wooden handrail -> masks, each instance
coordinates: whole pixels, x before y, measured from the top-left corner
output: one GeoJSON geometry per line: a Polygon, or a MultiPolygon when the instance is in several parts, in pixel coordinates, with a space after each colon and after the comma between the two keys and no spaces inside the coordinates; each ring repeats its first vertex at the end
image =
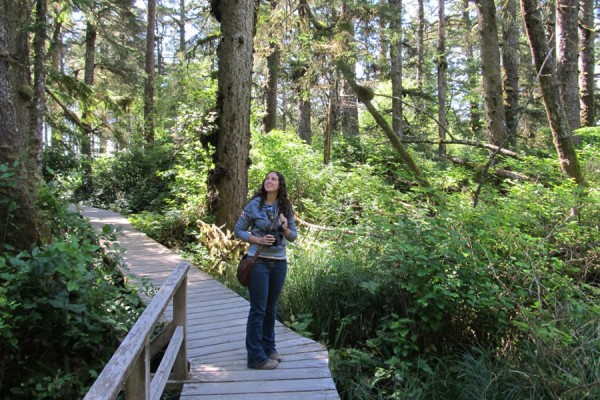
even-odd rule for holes
{"type": "Polygon", "coordinates": [[[156,393],[150,393],[150,388],[163,390],[172,367],[174,379],[183,380],[187,375],[186,324],[186,299],[187,273],[190,267],[189,262],[179,262],[143,312],[86,395],[83,400],[114,400],[125,386],[127,400],[134,400],[155,398],[156,393]],[[173,298],[173,321],[175,328],[171,341],[155,376],[151,380],[150,367],[150,337],[156,324],[173,298]],[[167,374],[166,379],[162,374],[167,374]]]}

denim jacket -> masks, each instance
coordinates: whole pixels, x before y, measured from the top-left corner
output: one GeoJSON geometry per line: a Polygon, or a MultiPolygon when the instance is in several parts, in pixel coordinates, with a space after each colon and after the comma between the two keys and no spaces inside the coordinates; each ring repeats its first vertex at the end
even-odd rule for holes
{"type": "MultiPolygon", "coordinates": [[[[290,237],[286,239],[281,229],[279,218],[280,211],[277,202],[273,203],[274,210],[269,210],[267,205],[263,203],[263,208],[259,210],[260,202],[260,195],[251,199],[246,205],[236,223],[234,232],[236,237],[248,243],[251,234],[258,237],[264,237],[268,232],[272,224],[269,218],[269,212],[274,216],[273,232],[271,232],[276,238],[276,243],[271,246],[263,246],[260,252],[261,257],[277,259],[286,259],[286,251],[287,241],[293,242],[297,236],[297,232],[294,219],[293,210],[291,216],[288,217],[288,228],[291,232],[290,237]]],[[[250,244],[247,252],[249,256],[253,256],[256,252],[260,245],[256,244],[250,244]]]]}

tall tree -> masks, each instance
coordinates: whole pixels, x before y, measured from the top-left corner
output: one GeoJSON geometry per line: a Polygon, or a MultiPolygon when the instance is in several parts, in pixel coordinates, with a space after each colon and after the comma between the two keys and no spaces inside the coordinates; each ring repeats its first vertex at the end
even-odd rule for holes
{"type": "Polygon", "coordinates": [[[310,100],[310,93],[308,88],[307,91],[299,94],[298,99],[297,111],[298,125],[297,129],[298,135],[303,140],[308,144],[312,144],[312,138],[313,134],[311,125],[312,109],[312,104],[310,100]]]}
{"type": "Polygon", "coordinates": [[[440,157],[446,157],[446,144],[444,143],[446,136],[447,127],[446,108],[446,99],[447,83],[446,78],[447,66],[448,68],[446,53],[445,20],[445,5],[444,0],[438,0],[438,33],[437,56],[438,97],[438,122],[439,120],[438,134],[440,141],[438,148],[438,153],[440,157]]]}
{"type": "MultiPolygon", "coordinates": [[[[341,102],[340,116],[341,122],[341,127],[343,134],[351,136],[358,135],[359,131],[358,116],[358,102],[357,98],[348,82],[344,80],[341,86],[341,92],[340,96],[341,102]]],[[[348,41],[353,43],[355,34],[354,23],[354,17],[347,3],[347,0],[342,0],[341,6],[340,17],[342,29],[346,35],[348,41]]],[[[356,78],[356,67],[354,62],[349,72],[356,78]]]]}
{"type": "MultiPolygon", "coordinates": [[[[81,141],[81,149],[83,172],[83,182],[81,190],[85,193],[89,194],[92,187],[92,142],[93,140],[90,120],[93,113],[89,110],[90,106],[90,97],[85,97],[82,103],[82,125],[83,129],[81,141]]],[[[96,57],[97,25],[95,20],[97,17],[97,11],[93,2],[91,8],[87,13],[86,18],[85,49],[84,83],[90,87],[93,87],[95,79],[96,57]]]]}
{"type": "Polygon", "coordinates": [[[519,93],[519,31],[517,23],[517,0],[507,0],[502,3],[502,39],[503,37],[502,52],[503,84],[506,126],[507,133],[509,141],[512,145],[516,144],[517,127],[518,123],[519,93]]]}
{"type": "Polygon", "coordinates": [[[186,4],[185,0],[179,0],[179,17],[177,22],[179,30],[179,52],[184,54],[186,50],[186,27],[187,17],[186,8],[186,4]]]}
{"type": "Polygon", "coordinates": [[[471,11],[470,0],[463,0],[462,18],[465,31],[464,49],[466,53],[466,70],[468,82],[469,100],[469,113],[470,129],[472,134],[476,135],[480,132],[481,128],[480,102],[479,97],[476,93],[479,86],[479,74],[478,72],[480,68],[478,60],[474,54],[473,38],[471,33],[473,26],[471,15],[471,11]]]}
{"type": "Polygon", "coordinates": [[[486,125],[489,143],[498,146],[505,146],[506,130],[505,109],[504,109],[500,61],[500,54],[498,40],[498,32],[496,18],[496,9],[494,0],[477,0],[476,2],[478,9],[478,28],[480,40],[483,89],[486,118],[486,125]]]}
{"type": "Polygon", "coordinates": [[[424,0],[418,0],[417,17],[417,50],[416,73],[417,88],[421,89],[423,84],[424,66],[424,56],[425,52],[424,41],[425,24],[424,5],[424,0]]]}
{"type": "Polygon", "coordinates": [[[209,195],[209,208],[213,214],[218,225],[233,230],[235,222],[246,200],[247,192],[250,143],[250,116],[253,56],[253,41],[255,21],[255,8],[253,0],[212,0],[211,5],[211,12],[221,24],[221,39],[218,50],[218,129],[213,157],[214,167],[210,172],[208,179],[209,195]]]}
{"type": "Polygon", "coordinates": [[[578,41],[578,0],[556,0],[556,22],[557,74],[559,86],[559,90],[565,109],[571,130],[578,129],[580,125],[578,61],[579,49],[577,45],[578,41]]]}
{"type": "Polygon", "coordinates": [[[302,61],[299,66],[298,64],[292,73],[293,83],[296,91],[297,107],[296,113],[297,117],[297,133],[299,138],[303,139],[306,143],[310,144],[312,140],[312,130],[311,126],[312,106],[310,96],[310,78],[306,77],[308,70],[307,65],[302,61]]]}
{"type": "Polygon", "coordinates": [[[390,27],[392,39],[390,48],[392,93],[392,126],[395,133],[401,138],[404,134],[403,130],[402,83],[402,15],[402,0],[389,0],[390,8],[390,27]]]}
{"type": "Polygon", "coordinates": [[[34,206],[37,188],[41,181],[39,166],[39,153],[41,142],[40,108],[44,106],[42,100],[37,98],[43,90],[43,69],[38,67],[43,64],[44,58],[43,52],[45,34],[39,35],[46,29],[45,22],[47,4],[45,0],[36,1],[38,29],[34,41],[34,48],[43,53],[35,54],[35,80],[32,87],[30,72],[30,55],[28,27],[31,23],[32,10],[28,3],[16,5],[13,0],[0,0],[0,165],[6,167],[15,166],[14,185],[0,184],[0,197],[2,201],[0,208],[0,248],[9,245],[18,251],[25,250],[41,242],[44,223],[39,217],[34,206]]]}
{"type": "Polygon", "coordinates": [[[154,91],[155,69],[155,57],[154,53],[155,49],[156,6],[156,0],[148,0],[147,24],[146,37],[145,62],[145,76],[144,99],[144,139],[147,144],[152,144],[154,141],[154,91]]]}
{"type": "MultiPolygon", "coordinates": [[[[277,42],[277,38],[273,37],[269,40],[270,53],[267,57],[267,78],[266,101],[266,113],[263,120],[265,132],[269,132],[277,127],[277,114],[278,92],[280,61],[281,57],[279,44],[277,42]]],[[[277,0],[270,0],[269,2],[272,12],[277,6],[277,0]]]]}
{"type": "Polygon", "coordinates": [[[595,55],[594,40],[596,31],[594,28],[594,0],[580,0],[579,46],[580,50],[579,63],[580,111],[580,122],[582,126],[593,126],[595,123],[595,112],[594,77],[595,55]]]}
{"type": "Polygon", "coordinates": [[[580,185],[585,185],[573,143],[570,129],[568,124],[567,117],[558,89],[558,81],[556,75],[556,62],[548,46],[544,30],[544,23],[539,0],[521,0],[521,6],[534,63],[538,72],[537,76],[540,84],[547,116],[562,171],[568,176],[572,178],[580,185]]]}

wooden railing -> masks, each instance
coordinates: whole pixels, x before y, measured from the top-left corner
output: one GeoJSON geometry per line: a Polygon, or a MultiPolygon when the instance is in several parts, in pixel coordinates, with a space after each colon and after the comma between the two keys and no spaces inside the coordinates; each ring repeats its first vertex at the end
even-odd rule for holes
{"type": "Polygon", "coordinates": [[[186,324],[186,297],[187,275],[190,265],[186,262],[179,262],[168,278],[146,308],[101,373],[83,400],[96,400],[100,399],[113,400],[118,396],[121,390],[125,389],[126,400],[159,400],[169,379],[184,381],[187,375],[186,324]],[[171,300],[173,298],[173,319],[169,326],[160,333],[151,343],[150,338],[154,328],[171,300]],[[164,347],[168,342],[168,346],[153,377],[150,371],[150,362],[153,352],[164,347]]]}

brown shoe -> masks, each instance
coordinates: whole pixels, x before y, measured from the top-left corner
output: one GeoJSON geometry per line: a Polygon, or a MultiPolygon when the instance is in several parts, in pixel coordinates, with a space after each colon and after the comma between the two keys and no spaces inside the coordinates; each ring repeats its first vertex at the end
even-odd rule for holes
{"type": "Polygon", "coordinates": [[[283,359],[281,355],[278,353],[277,352],[270,354],[269,357],[271,360],[275,360],[279,362],[283,361],[283,359]]]}
{"type": "Polygon", "coordinates": [[[275,360],[269,358],[264,362],[263,363],[256,366],[250,368],[254,369],[265,370],[269,370],[274,369],[278,366],[279,362],[275,360]]]}

